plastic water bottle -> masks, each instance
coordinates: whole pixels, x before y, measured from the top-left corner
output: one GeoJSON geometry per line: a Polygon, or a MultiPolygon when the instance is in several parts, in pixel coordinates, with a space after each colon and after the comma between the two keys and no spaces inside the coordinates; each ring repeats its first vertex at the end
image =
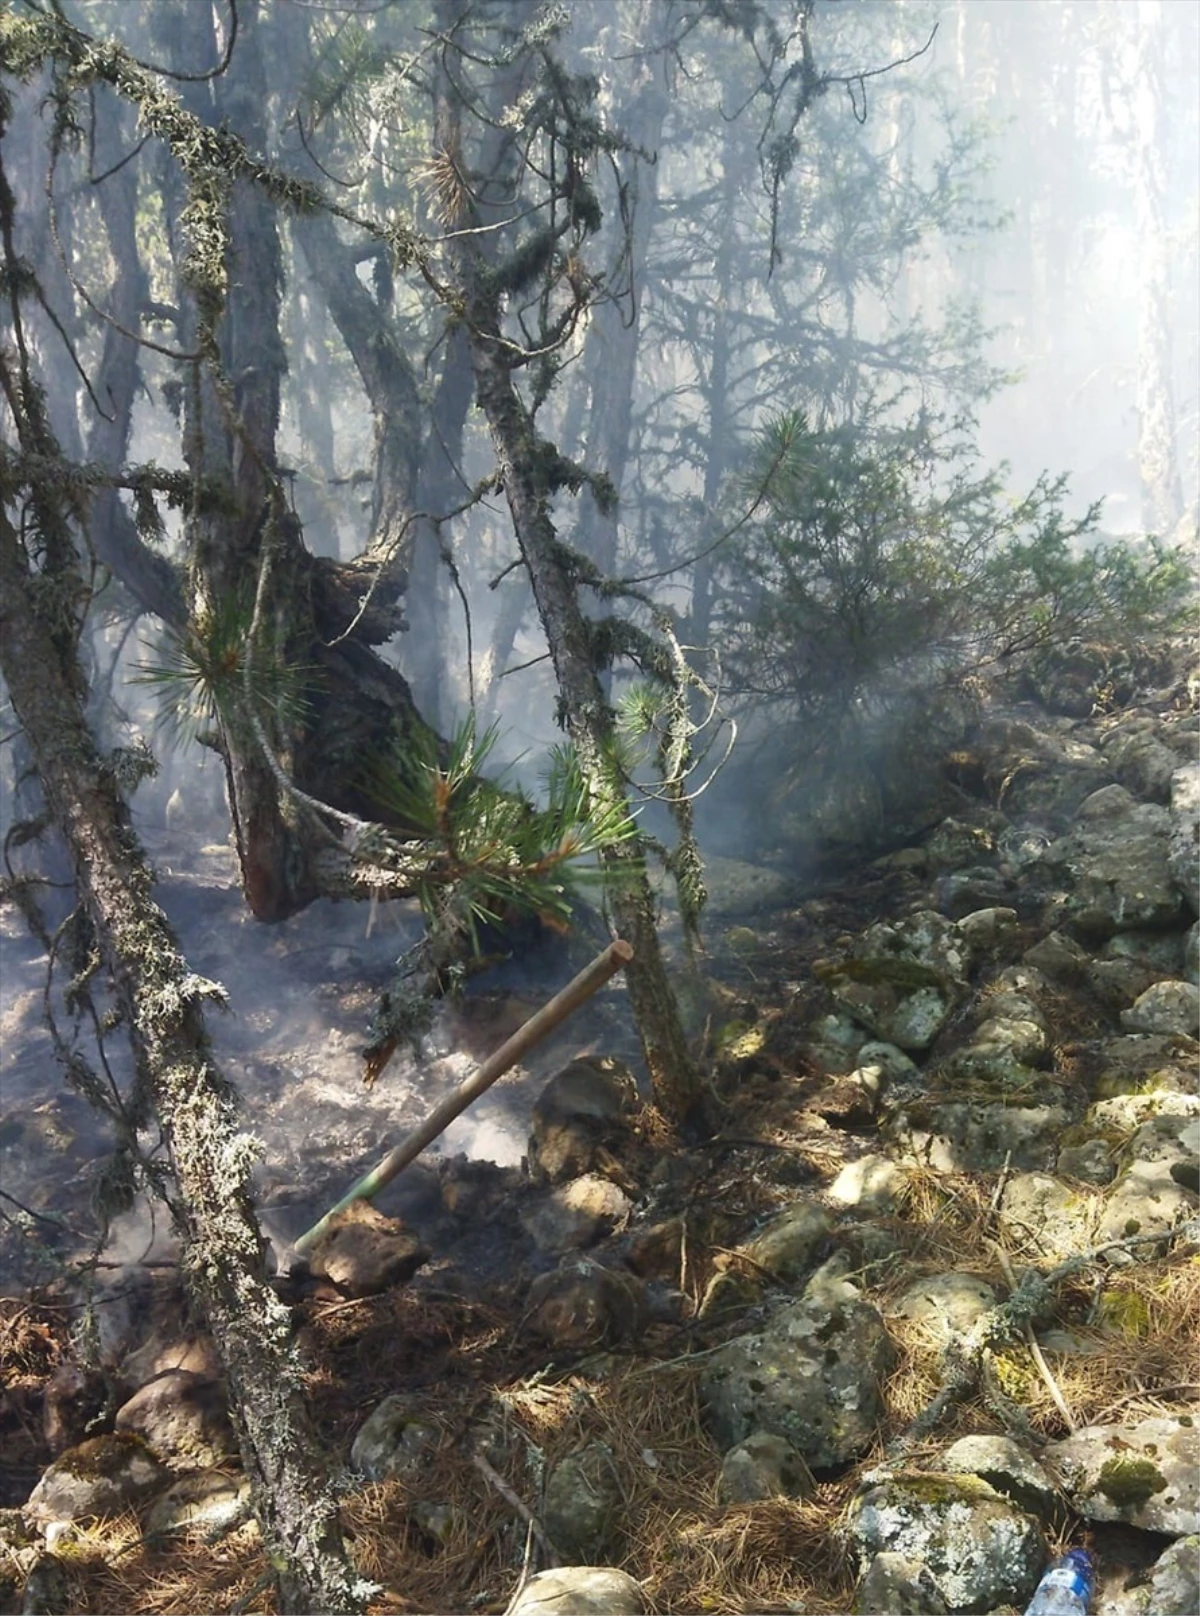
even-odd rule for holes
{"type": "Polygon", "coordinates": [[[1054,1562],[1044,1573],[1024,1616],[1086,1616],[1093,1589],[1094,1573],[1092,1558],[1086,1550],[1076,1548],[1054,1562]]]}

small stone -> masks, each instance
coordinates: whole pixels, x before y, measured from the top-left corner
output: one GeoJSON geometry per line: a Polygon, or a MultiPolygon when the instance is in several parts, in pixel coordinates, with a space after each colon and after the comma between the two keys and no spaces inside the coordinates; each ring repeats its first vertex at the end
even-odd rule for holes
{"type": "Polygon", "coordinates": [[[717,1486],[718,1501],[724,1504],[748,1503],[776,1496],[799,1498],[809,1497],[815,1489],[814,1479],[802,1457],[785,1438],[766,1432],[754,1432],[724,1456],[717,1486]]]}
{"type": "Polygon", "coordinates": [[[571,1616],[644,1616],[646,1605],[640,1586],[628,1573],[614,1568],[591,1566],[568,1566],[538,1573],[530,1578],[510,1608],[509,1616],[571,1616]]]}
{"type": "Polygon", "coordinates": [[[350,1463],[370,1481],[380,1481],[394,1477],[411,1478],[419,1476],[426,1467],[439,1440],[439,1430],[416,1415],[411,1399],[396,1393],[378,1405],[363,1423],[352,1442],[350,1463]]]}
{"type": "Polygon", "coordinates": [[[548,1535],[562,1555],[574,1564],[593,1565],[602,1562],[605,1552],[615,1544],[623,1495],[613,1452],[605,1443],[594,1442],[559,1461],[547,1474],[543,1506],[543,1520],[548,1535]]]}
{"type": "Polygon", "coordinates": [[[313,1251],[309,1266],[314,1276],[326,1278],[346,1297],[359,1298],[375,1295],[407,1281],[428,1259],[429,1252],[399,1219],[385,1217],[366,1201],[358,1200],[338,1214],[313,1251]]]}
{"type": "Polygon", "coordinates": [[[1176,1418],[1152,1417],[1117,1425],[1085,1427],[1046,1447],[1041,1458],[1049,1470],[1056,1475],[1073,1508],[1084,1518],[1095,1521],[1123,1521],[1147,1531],[1176,1535],[1200,1532],[1200,1425],[1191,1415],[1176,1418]]]}
{"type": "Polygon", "coordinates": [[[587,1174],[554,1189],[520,1213],[521,1225],[543,1252],[554,1253],[591,1245],[613,1231],[630,1214],[633,1204],[629,1196],[611,1181],[596,1174],[587,1174]]]}

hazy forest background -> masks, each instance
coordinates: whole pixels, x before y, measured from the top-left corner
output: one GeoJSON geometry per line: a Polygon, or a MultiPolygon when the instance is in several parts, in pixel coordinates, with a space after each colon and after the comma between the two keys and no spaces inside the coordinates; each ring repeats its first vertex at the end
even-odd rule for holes
{"type": "Polygon", "coordinates": [[[699,1083],[656,933],[655,853],[678,884],[685,931],[701,924],[705,851],[772,858],[794,826],[830,823],[889,774],[893,739],[955,681],[1083,636],[1136,632],[1178,613],[1195,556],[1200,256],[1196,207],[1200,6],[1168,0],[574,0],[565,6],[518,0],[189,0],[24,0],[0,13],[0,333],[5,887],[47,941],[67,910],[39,881],[81,879],[88,927],[71,968],[131,1031],[132,1075],[110,1106],[120,1144],[112,1205],[152,1182],[209,1258],[200,1275],[277,1531],[288,1608],[351,1608],[355,1602],[278,1305],[264,1281],[231,1098],[210,1059],[200,1010],[220,991],[192,974],[151,906],[151,876],[126,828],[181,797],[234,838],[245,903],[263,923],[286,921],[322,897],[420,897],[428,930],[370,1031],[380,1061],[469,967],[478,921],[523,909],[560,924],[569,867],[597,859],[613,926],[636,946],[628,984],[647,1072],[664,1117],[687,1121],[699,1083]],[[172,1174],[137,1145],[152,1111],[167,1131],[172,1174]]]}

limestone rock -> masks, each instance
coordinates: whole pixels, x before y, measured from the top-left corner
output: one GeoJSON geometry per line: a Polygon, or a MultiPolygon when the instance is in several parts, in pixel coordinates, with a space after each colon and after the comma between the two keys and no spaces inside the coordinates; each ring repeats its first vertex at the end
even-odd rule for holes
{"type": "Polygon", "coordinates": [[[1193,1616],[1200,1607],[1200,1539],[1194,1534],[1176,1541],[1161,1554],[1152,1571],[1147,1616],[1193,1616]]]}
{"type": "Polygon", "coordinates": [[[929,1048],[963,991],[969,962],[966,942],[953,924],[934,911],[922,910],[894,924],[880,923],[869,928],[854,944],[846,960],[825,966],[820,973],[840,1007],[878,1038],[910,1051],[929,1048]]]}
{"type": "Polygon", "coordinates": [[[1007,1436],[979,1434],[965,1437],[952,1444],[941,1456],[940,1467],[947,1472],[970,1474],[978,1477],[1025,1511],[1047,1521],[1059,1511],[1059,1498],[1054,1481],[1044,1468],[1017,1442],[1007,1436]]]}
{"type": "Polygon", "coordinates": [[[521,1211],[520,1222],[542,1252],[555,1253],[588,1246],[612,1232],[631,1212],[633,1203],[628,1195],[608,1179],[595,1174],[588,1174],[555,1188],[521,1211]]]}
{"type": "Polygon", "coordinates": [[[1172,1535],[1200,1532],[1200,1425],[1190,1415],[1178,1418],[1152,1417],[1123,1424],[1087,1427],[1047,1446],[1041,1458],[1049,1470],[1056,1475],[1073,1508],[1084,1518],[1095,1521],[1123,1521],[1148,1531],[1172,1535]]]}
{"type": "Polygon", "coordinates": [[[569,1063],[546,1084],[534,1106],[528,1152],[529,1169],[534,1177],[556,1183],[588,1173],[596,1167],[603,1151],[618,1149],[628,1132],[629,1120],[638,1105],[637,1086],[627,1065],[604,1057],[582,1057],[569,1063]]]}
{"type": "Polygon", "coordinates": [[[63,1453],[46,1469],[27,1502],[26,1513],[35,1521],[74,1520],[94,1516],[118,1514],[161,1485],[167,1473],[141,1437],[130,1432],[119,1432],[87,1440],[63,1453]]]}
{"type": "MultiPolygon", "coordinates": [[[[832,1232],[833,1220],[828,1210],[813,1198],[804,1197],[791,1204],[759,1231],[739,1251],[755,1265],[783,1284],[798,1284],[821,1260],[832,1232]]],[[[730,1258],[718,1260],[717,1267],[729,1266],[730,1258]]]]}
{"type": "Polygon", "coordinates": [[[605,1552],[616,1545],[623,1494],[613,1451],[602,1442],[594,1442],[557,1462],[547,1474],[543,1507],[543,1521],[548,1535],[562,1556],[575,1565],[594,1565],[602,1562],[605,1552]]]}
{"type": "Polygon", "coordinates": [[[827,1191],[829,1198],[840,1205],[875,1215],[887,1215],[895,1212],[903,1200],[912,1174],[889,1158],[878,1154],[870,1154],[845,1164],[827,1191]]]}
{"type": "Polygon", "coordinates": [[[893,1362],[893,1350],[877,1308],[861,1300],[828,1305],[804,1299],[781,1308],[760,1333],[744,1335],[726,1344],[711,1358],[701,1378],[701,1393],[718,1445],[726,1452],[757,1430],[786,1437],[813,1469],[827,1469],[852,1459],[870,1445],[882,1407],[882,1381],[893,1362]]]}
{"type": "Polygon", "coordinates": [[[993,959],[1009,953],[1020,936],[1017,912],[1012,908],[991,906],[975,910],[958,920],[958,928],[972,955],[980,959],[993,959]]]}
{"type": "Polygon", "coordinates": [[[975,1475],[929,1472],[903,1472],[876,1483],[856,1499],[852,1507],[848,1531],[864,1566],[879,1552],[895,1553],[926,1567],[950,1609],[988,1611],[1005,1602],[1022,1608],[1036,1585],[1047,1557],[1047,1547],[1039,1523],[975,1475]]]}
{"type": "Polygon", "coordinates": [[[376,1295],[407,1280],[428,1260],[429,1252],[401,1220],[384,1216],[366,1201],[358,1200],[339,1213],[312,1253],[310,1264],[312,1274],[329,1279],[346,1297],[358,1298],[376,1295]]]}
{"type": "Polygon", "coordinates": [[[250,1484],[244,1476],[214,1469],[182,1476],[152,1506],[146,1524],[147,1536],[163,1535],[178,1531],[202,1528],[209,1532],[227,1528],[247,1510],[250,1498],[250,1484]]]}
{"type": "Polygon", "coordinates": [[[1200,1030],[1200,989],[1190,982],[1166,980],[1156,982],[1141,993],[1132,1007],[1121,1013],[1122,1025],[1128,1033],[1173,1034],[1195,1037],[1200,1030]]]}
{"type": "Polygon", "coordinates": [[[867,1566],[855,1594],[853,1609],[856,1616],[878,1616],[885,1611],[890,1616],[943,1616],[948,1608],[932,1574],[923,1563],[892,1551],[884,1551],[874,1555],[867,1566]]]}
{"type": "Polygon", "coordinates": [[[1040,875],[1062,884],[1061,911],[1080,938],[1104,939],[1121,930],[1167,927],[1178,923],[1182,915],[1182,900],[1169,858],[1170,814],[1157,804],[1137,804],[1123,787],[1114,785],[1099,791],[1082,804],[1071,832],[1049,846],[1036,866],[1040,875]]]}
{"type": "Polygon", "coordinates": [[[184,1370],[169,1370],[144,1385],[116,1412],[115,1429],[138,1434],[156,1455],[174,1467],[203,1468],[214,1466],[237,1453],[237,1442],[229,1416],[227,1399],[222,1383],[184,1370]]]}
{"type": "Polygon", "coordinates": [[[1013,1176],[1005,1186],[1000,1207],[1000,1222],[1017,1244],[1033,1244],[1040,1253],[1057,1261],[1091,1248],[1094,1231],[1101,1210],[1098,1198],[1072,1189],[1055,1176],[1041,1173],[1021,1173],[1013,1176]]]}
{"type": "MultiPolygon", "coordinates": [[[[1007,1165],[1020,1170],[1049,1169],[1055,1159],[1058,1141],[1071,1118],[1064,1106],[1057,1104],[1021,1105],[1013,1103],[979,1103],[934,1099],[900,1109],[886,1119],[885,1135],[901,1149],[904,1158],[937,1171],[999,1171],[1007,1165]]],[[[1030,1079],[1039,1089],[1053,1091],[1043,1075],[1030,1071],[1030,1079]]]]}
{"type": "Polygon", "coordinates": [[[570,1261],[554,1271],[537,1277],[530,1286],[527,1310],[531,1330],[558,1351],[582,1351],[606,1342],[637,1339],[649,1317],[645,1287],[636,1277],[583,1258],[570,1261]]]}
{"type": "MultiPolygon", "coordinates": [[[[1166,1112],[1152,1118],[1141,1125],[1125,1149],[1118,1178],[1110,1190],[1097,1229],[1097,1242],[1141,1234],[1169,1233],[1175,1225],[1195,1212],[1200,1182],[1200,1120],[1195,1115],[1166,1112]]],[[[1126,1261],[1151,1258],[1157,1248],[1152,1242],[1119,1255],[1126,1261]]]]}
{"type": "Polygon", "coordinates": [[[942,1343],[964,1335],[998,1303],[995,1293],[986,1282],[970,1274],[955,1272],[926,1276],[908,1286],[898,1300],[894,1310],[897,1316],[926,1323],[942,1343]]]}
{"type": "Polygon", "coordinates": [[[1106,736],[1103,749],[1105,757],[1120,783],[1139,799],[1165,804],[1170,801],[1172,778],[1179,765],[1178,755],[1158,738],[1154,721],[1135,720],[1106,736]],[[1135,730],[1134,725],[1146,726],[1135,730]]]}
{"type": "Polygon", "coordinates": [[[814,1480],[804,1460],[786,1439],[773,1433],[754,1432],[725,1455],[718,1480],[718,1501],[724,1504],[747,1503],[776,1496],[805,1498],[815,1490],[814,1480]]]}
{"type": "Polygon", "coordinates": [[[351,1446],[351,1464],[370,1481],[380,1481],[394,1477],[415,1478],[425,1469],[440,1439],[440,1433],[435,1426],[419,1417],[411,1399],[396,1393],[378,1405],[359,1428],[351,1446]]]}
{"type": "Polygon", "coordinates": [[[1200,905],[1200,789],[1200,764],[1193,762],[1176,771],[1171,781],[1168,862],[1170,873],[1193,916],[1200,905]]]}
{"type": "Polygon", "coordinates": [[[1194,923],[1187,934],[1184,953],[1184,968],[1188,979],[1194,983],[1200,983],[1200,920],[1194,923]]]}
{"type": "Polygon", "coordinates": [[[614,1568],[591,1566],[568,1566],[538,1573],[530,1578],[511,1607],[508,1616],[575,1616],[643,1616],[646,1606],[640,1586],[628,1573],[614,1568]]]}

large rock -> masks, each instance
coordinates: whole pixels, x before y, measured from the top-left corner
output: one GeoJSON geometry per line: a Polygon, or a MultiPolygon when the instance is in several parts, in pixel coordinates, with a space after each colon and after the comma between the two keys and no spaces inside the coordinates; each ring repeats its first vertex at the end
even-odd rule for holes
{"type": "Polygon", "coordinates": [[[975,1475],[1028,1513],[1046,1521],[1060,1512],[1059,1497],[1053,1480],[1047,1472],[1022,1446],[1008,1436],[977,1434],[961,1438],[950,1446],[941,1457],[940,1468],[948,1472],[975,1475]]]}
{"type": "MultiPolygon", "coordinates": [[[[1046,1170],[1053,1166],[1061,1133],[1071,1119],[1066,1107],[1059,1104],[975,1103],[934,1097],[902,1107],[887,1117],[884,1131],[909,1161],[942,1172],[998,1171],[1007,1166],[1020,1170],[1046,1170]]],[[[1029,1072],[1028,1082],[1052,1095],[1055,1091],[1042,1074],[1029,1072]]]]}
{"type": "Polygon", "coordinates": [[[1081,805],[1072,831],[1047,848],[1036,866],[1040,876],[1060,886],[1058,905],[1069,926],[1082,938],[1100,940],[1124,930],[1167,927],[1181,923],[1183,903],[1170,858],[1170,814],[1157,804],[1138,804],[1123,786],[1113,785],[1096,792],[1081,805]]]}
{"type": "Polygon", "coordinates": [[[1177,980],[1160,980],[1146,987],[1128,1010],[1122,1011],[1120,1019],[1125,1030],[1132,1033],[1196,1036],[1200,1029],[1200,989],[1191,983],[1177,980]]]}
{"type": "Polygon", "coordinates": [[[1193,1616],[1200,1607],[1200,1537],[1191,1535],[1178,1540],[1164,1551],[1153,1568],[1145,1616],[1193,1616]]]}
{"type": "Polygon", "coordinates": [[[1014,820],[1031,819],[1040,825],[1064,825],[1082,801],[1113,778],[1107,762],[1094,747],[1065,733],[1014,718],[995,716],[982,725],[977,746],[984,759],[986,778],[1004,813],[1014,820]]]}
{"type": "Polygon", "coordinates": [[[34,1489],[24,1510],[35,1521],[44,1522],[119,1514],[160,1486],[168,1474],[140,1436],[127,1431],[90,1439],[64,1452],[48,1467],[34,1489]]]}
{"type": "Polygon", "coordinates": [[[238,1446],[230,1419],[225,1391],[221,1382],[182,1370],[169,1370],[144,1385],[116,1412],[115,1429],[138,1434],[158,1457],[177,1468],[210,1468],[237,1454],[238,1446]]]}
{"type": "Polygon", "coordinates": [[[408,1280],[428,1258],[429,1252],[401,1220],[384,1216],[367,1202],[359,1199],[338,1214],[313,1251],[310,1266],[314,1275],[325,1277],[349,1298],[373,1296],[408,1280]]]}
{"type": "Polygon", "coordinates": [[[1130,720],[1108,734],[1103,743],[1104,754],[1118,781],[1139,799],[1165,804],[1170,801],[1172,778],[1179,766],[1179,755],[1159,738],[1157,720],[1142,718],[1130,720]]]}
{"type": "MultiPolygon", "coordinates": [[[[1107,1196],[1097,1229],[1097,1242],[1137,1235],[1167,1235],[1179,1223],[1195,1213],[1200,1182],[1200,1119],[1179,1109],[1154,1116],[1139,1127],[1123,1153],[1121,1170],[1107,1196]]],[[[1132,1252],[1147,1260],[1156,1253],[1156,1243],[1149,1241],[1132,1252]]]]}
{"type": "Polygon", "coordinates": [[[819,974],[843,1010],[880,1039],[909,1051],[929,1048],[964,991],[969,962],[969,947],[956,926],[934,910],[923,910],[895,923],[878,923],[856,939],[845,960],[822,967],[819,974]]]}
{"type": "Polygon", "coordinates": [[[761,1332],[736,1338],[714,1354],[703,1374],[700,1391],[717,1443],[725,1452],[759,1430],[786,1438],[813,1469],[827,1469],[849,1461],[871,1445],[882,1409],[882,1382],[893,1362],[893,1350],[879,1312],[846,1285],[847,1300],[801,1300],[780,1309],[761,1332]]]}
{"type": "Polygon", "coordinates": [[[1126,1424],[1086,1427],[1046,1447],[1041,1460],[1059,1480],[1075,1511],[1092,1521],[1123,1521],[1145,1530],[1176,1536],[1200,1531],[1200,1426],[1190,1415],[1181,1418],[1151,1417],[1126,1424]]]}
{"type": "Polygon", "coordinates": [[[865,1567],[880,1552],[896,1553],[927,1568],[949,1608],[955,1611],[989,1611],[1006,1602],[1023,1608],[1038,1581],[1048,1553],[1040,1524],[977,1476],[934,1472],[899,1473],[872,1486],[851,1505],[848,1533],[865,1567]]]}

